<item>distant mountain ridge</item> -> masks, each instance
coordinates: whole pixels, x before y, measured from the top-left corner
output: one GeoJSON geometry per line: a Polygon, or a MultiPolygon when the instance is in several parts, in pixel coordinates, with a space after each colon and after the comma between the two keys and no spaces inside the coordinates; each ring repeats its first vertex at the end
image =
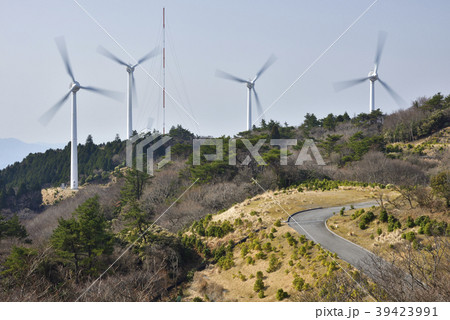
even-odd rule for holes
{"type": "Polygon", "coordinates": [[[7,138],[5,139],[0,139],[0,170],[5,168],[8,166],[21,161],[27,156],[31,153],[44,152],[51,148],[63,148],[63,145],[56,144],[34,143],[26,143],[20,140],[13,138],[7,138]]]}

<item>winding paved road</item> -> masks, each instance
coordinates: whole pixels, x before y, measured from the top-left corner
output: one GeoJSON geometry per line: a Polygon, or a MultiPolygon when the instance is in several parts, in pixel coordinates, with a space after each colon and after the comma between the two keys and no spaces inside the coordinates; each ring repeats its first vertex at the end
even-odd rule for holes
{"type": "MultiPolygon", "coordinates": [[[[401,286],[401,291],[405,294],[404,301],[409,301],[413,294],[417,283],[411,276],[398,269],[379,257],[358,245],[351,242],[337,235],[329,230],[326,225],[326,221],[333,216],[333,212],[339,213],[342,206],[335,207],[312,209],[298,212],[292,215],[288,221],[288,225],[300,234],[305,235],[308,239],[320,244],[324,248],[332,252],[337,253],[338,257],[349,263],[376,282],[385,283],[386,290],[386,282],[392,281],[394,276],[397,280],[403,278],[403,281],[395,283],[401,286]],[[391,277],[385,277],[388,273],[391,277]]],[[[374,201],[353,204],[354,208],[367,208],[378,204],[374,201]]],[[[345,206],[346,210],[350,210],[350,205],[345,206]]],[[[387,287],[391,284],[387,283],[387,287]]]]}
{"type": "MultiPolygon", "coordinates": [[[[338,257],[352,265],[363,272],[376,278],[377,274],[374,274],[374,261],[379,260],[374,254],[363,248],[337,235],[329,230],[326,225],[326,220],[333,216],[334,211],[337,215],[343,206],[337,206],[339,207],[321,208],[302,211],[292,214],[288,221],[288,225],[299,233],[304,235],[309,239],[320,244],[324,248],[332,252],[337,253],[338,257]]],[[[366,208],[377,204],[374,200],[362,203],[354,204],[354,208],[366,208]]],[[[346,210],[350,210],[350,206],[345,206],[346,210]]],[[[379,277],[381,275],[377,271],[379,277]]]]}

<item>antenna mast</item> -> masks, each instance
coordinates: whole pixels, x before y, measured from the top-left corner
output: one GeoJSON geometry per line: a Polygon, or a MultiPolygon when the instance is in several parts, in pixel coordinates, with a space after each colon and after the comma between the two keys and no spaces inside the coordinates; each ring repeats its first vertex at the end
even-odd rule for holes
{"type": "Polygon", "coordinates": [[[165,9],[163,6],[163,55],[162,53],[163,59],[163,134],[165,134],[165,9]]]}

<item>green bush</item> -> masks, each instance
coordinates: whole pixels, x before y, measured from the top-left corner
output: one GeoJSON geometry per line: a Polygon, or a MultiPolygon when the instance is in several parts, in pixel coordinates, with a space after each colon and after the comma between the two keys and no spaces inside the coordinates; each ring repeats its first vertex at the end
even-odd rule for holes
{"type": "Polygon", "coordinates": [[[278,258],[277,258],[275,254],[272,254],[270,257],[269,262],[269,266],[267,270],[265,270],[269,273],[273,272],[277,270],[278,270],[281,265],[281,263],[278,258]]]}
{"type": "Polygon", "coordinates": [[[302,291],[304,289],[304,285],[305,283],[304,279],[298,276],[296,276],[293,281],[293,284],[294,288],[298,291],[302,291]]]}
{"type": "Polygon", "coordinates": [[[276,294],[276,298],[278,301],[282,301],[284,299],[288,297],[288,293],[284,291],[282,290],[284,289],[278,289],[277,293],[276,294]]]}
{"type": "Polygon", "coordinates": [[[253,265],[255,264],[255,260],[250,256],[247,256],[246,259],[246,263],[249,265],[253,265]]]}
{"type": "Polygon", "coordinates": [[[241,257],[244,258],[245,258],[245,257],[248,253],[249,251],[248,246],[244,244],[243,246],[242,244],[241,251],[241,257]]]}
{"type": "Polygon", "coordinates": [[[365,221],[360,221],[359,224],[359,228],[363,230],[367,228],[367,225],[363,222],[365,221]]]}
{"type": "Polygon", "coordinates": [[[388,218],[388,232],[391,232],[395,230],[395,229],[399,229],[401,228],[401,224],[399,220],[392,215],[389,215],[388,218]]]}
{"type": "Polygon", "coordinates": [[[413,231],[405,233],[402,234],[402,238],[408,240],[409,242],[413,242],[414,241],[416,237],[415,236],[415,232],[413,231]]]}
{"type": "Polygon", "coordinates": [[[263,290],[264,290],[265,285],[264,284],[263,280],[261,279],[257,279],[254,284],[254,287],[253,288],[255,292],[259,292],[263,290]]]}
{"type": "Polygon", "coordinates": [[[408,216],[406,223],[406,225],[408,228],[412,228],[415,227],[415,223],[411,216],[408,216]]]}
{"type": "Polygon", "coordinates": [[[15,213],[12,218],[8,220],[6,220],[1,214],[0,217],[0,239],[8,237],[15,237],[21,239],[23,239],[27,237],[27,232],[25,228],[20,222],[18,217],[15,213]]]}
{"type": "Polygon", "coordinates": [[[218,265],[221,269],[226,270],[227,270],[234,266],[235,264],[233,260],[233,256],[232,252],[227,252],[227,254],[226,255],[221,257],[217,262],[218,265]]]}
{"type": "Polygon", "coordinates": [[[380,235],[382,234],[382,229],[380,228],[377,229],[377,234],[380,235]]]}
{"type": "Polygon", "coordinates": [[[274,226],[279,227],[281,227],[281,222],[279,219],[275,221],[277,222],[274,223],[274,226]]]}
{"type": "Polygon", "coordinates": [[[363,209],[359,209],[361,210],[358,210],[354,213],[351,215],[351,219],[354,220],[360,216],[365,213],[365,210],[363,209]]]}
{"type": "Polygon", "coordinates": [[[256,260],[257,259],[263,260],[267,258],[266,254],[265,253],[261,251],[262,252],[258,252],[255,256],[256,260]]]}
{"type": "Polygon", "coordinates": [[[382,222],[387,222],[388,220],[388,214],[386,210],[384,209],[382,209],[379,216],[379,221],[382,222]]]}
{"type": "Polygon", "coordinates": [[[270,242],[266,242],[263,246],[263,250],[267,251],[268,252],[272,251],[273,250],[272,246],[270,242]]]}
{"type": "Polygon", "coordinates": [[[258,297],[261,299],[265,298],[264,290],[260,290],[258,293],[258,297]]]}

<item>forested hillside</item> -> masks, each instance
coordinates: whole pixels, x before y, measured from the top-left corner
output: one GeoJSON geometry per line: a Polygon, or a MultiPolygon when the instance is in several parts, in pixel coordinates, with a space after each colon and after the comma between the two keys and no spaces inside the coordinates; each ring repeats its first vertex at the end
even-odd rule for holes
{"type": "MultiPolygon", "coordinates": [[[[238,240],[232,235],[250,233],[252,241],[267,243],[273,240],[264,230],[283,217],[279,208],[271,209],[272,215],[265,215],[264,202],[258,202],[262,193],[268,202],[268,195],[291,194],[300,199],[308,192],[308,196],[294,206],[302,206],[318,191],[340,190],[344,188],[359,192],[363,198],[376,197],[378,201],[393,203],[392,213],[398,204],[388,197],[393,193],[401,200],[400,206],[418,207],[429,215],[435,211],[445,218],[450,204],[449,184],[450,166],[450,97],[438,94],[429,99],[420,98],[408,109],[385,115],[379,110],[354,116],[330,114],[320,120],[313,114],[307,114],[300,126],[283,125],[272,120],[234,137],[223,137],[224,159],[219,161],[208,161],[204,155],[215,153],[215,146],[202,146],[200,165],[193,165],[192,140],[197,136],[180,126],[174,127],[169,132],[172,157],[170,162],[151,176],[125,166],[125,141],[117,140],[96,146],[91,136],[79,148],[80,190],[62,198],[43,204],[41,189],[66,183],[69,176],[69,145],[62,150],[49,150],[44,153],[30,155],[23,161],[0,171],[0,263],[1,299],[6,300],[73,301],[128,245],[133,247],[105,277],[98,290],[83,297],[86,301],[142,301],[172,299],[183,294],[179,286],[192,280],[195,271],[210,264],[227,271],[235,262],[246,263],[243,259],[235,260],[238,240]],[[296,160],[307,138],[314,140],[327,165],[319,166],[312,162],[296,165],[296,160]],[[287,165],[280,165],[280,148],[269,144],[268,139],[297,138],[297,144],[289,147],[287,165]],[[258,152],[267,165],[260,165],[254,160],[242,166],[249,153],[241,138],[246,138],[255,146],[260,139],[266,140],[258,152]],[[210,216],[236,207],[239,202],[249,217],[237,216],[224,222],[210,216]],[[250,199],[259,203],[264,214],[247,210],[252,206],[250,199]],[[236,142],[236,154],[230,154],[229,145],[236,142]],[[238,166],[229,164],[235,155],[238,166]],[[86,233],[91,241],[86,244],[86,233]]],[[[327,273],[314,279],[320,289],[320,279],[329,290],[340,278],[328,278],[335,270],[332,264],[321,256],[327,252],[309,243],[310,254],[328,267],[327,273]]],[[[256,245],[252,247],[263,266],[268,252],[296,253],[271,247],[266,249],[256,245]]],[[[271,253],[270,260],[288,264],[297,275],[294,280],[300,282],[300,272],[287,259],[276,260],[271,253]]],[[[286,235],[275,240],[281,246],[299,241],[286,235]]],[[[159,149],[156,158],[164,156],[164,148],[159,149]]],[[[340,195],[332,192],[321,200],[340,195]]],[[[52,189],[55,197],[59,197],[57,189],[52,189]]],[[[388,297],[382,292],[377,292],[381,298],[388,297]]],[[[308,253],[301,253],[310,263],[308,253]]],[[[355,301],[364,301],[360,295],[355,301]]]]}

